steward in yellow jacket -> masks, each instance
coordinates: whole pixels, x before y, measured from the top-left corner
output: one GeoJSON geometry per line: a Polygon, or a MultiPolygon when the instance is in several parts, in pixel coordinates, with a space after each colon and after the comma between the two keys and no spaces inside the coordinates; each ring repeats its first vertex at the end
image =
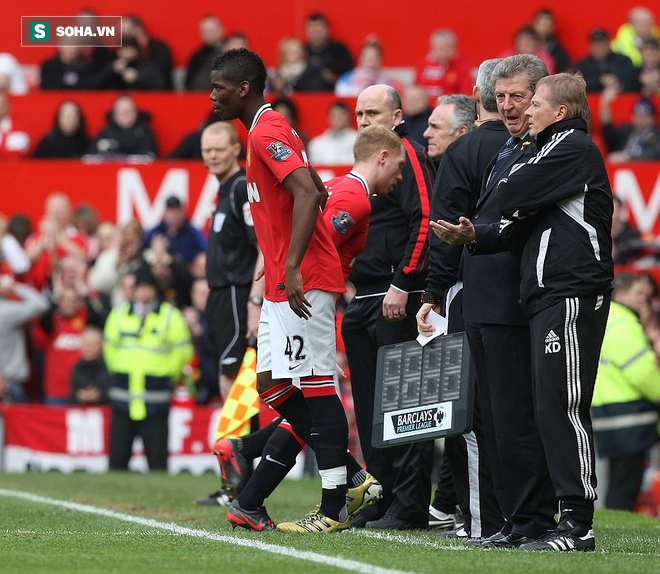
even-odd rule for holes
{"type": "Polygon", "coordinates": [[[602,347],[599,368],[592,404],[593,427],[599,456],[609,459],[610,480],[606,503],[606,507],[633,510],[644,472],[646,453],[658,439],[658,430],[660,391],[660,370],[656,363],[656,357],[635,309],[640,311],[644,302],[643,277],[627,273],[621,273],[615,277],[613,297],[602,347]]]}
{"type": "Polygon", "coordinates": [[[150,469],[167,467],[167,422],[173,385],[181,379],[183,367],[189,362],[194,353],[190,333],[181,311],[169,303],[159,299],[155,279],[146,265],[136,271],[136,287],[134,301],[126,302],[112,310],[105,324],[103,349],[105,362],[111,377],[109,395],[113,413],[110,446],[110,468],[127,468],[133,439],[137,434],[142,437],[150,469]]]}

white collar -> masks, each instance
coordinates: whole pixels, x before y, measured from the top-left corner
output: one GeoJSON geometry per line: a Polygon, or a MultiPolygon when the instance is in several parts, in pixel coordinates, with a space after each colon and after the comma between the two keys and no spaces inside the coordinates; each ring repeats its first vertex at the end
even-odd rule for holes
{"type": "Polygon", "coordinates": [[[263,105],[262,105],[256,113],[253,119],[253,121],[251,127],[249,131],[251,132],[255,127],[261,116],[267,111],[272,110],[271,104],[267,103],[263,105]]]}
{"type": "Polygon", "coordinates": [[[350,177],[359,181],[363,186],[365,190],[367,197],[371,195],[370,191],[369,186],[365,178],[356,172],[352,171],[347,174],[347,177],[350,177]]]}

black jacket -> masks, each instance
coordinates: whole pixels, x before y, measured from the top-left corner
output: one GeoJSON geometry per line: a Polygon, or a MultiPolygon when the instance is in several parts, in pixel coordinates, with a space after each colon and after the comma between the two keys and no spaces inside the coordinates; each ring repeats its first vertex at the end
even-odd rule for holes
{"type": "Polygon", "coordinates": [[[97,404],[108,404],[109,400],[108,395],[108,391],[110,384],[110,377],[102,357],[92,360],[81,360],[74,365],[71,372],[71,391],[69,400],[70,404],[82,404],[77,396],[77,391],[92,386],[97,387],[100,391],[100,397],[97,404]]]}
{"type": "MultiPolygon", "coordinates": [[[[499,232],[501,213],[496,203],[494,190],[501,175],[507,173],[512,165],[533,155],[534,144],[527,134],[518,144],[499,169],[498,175],[492,174],[497,158],[497,151],[484,171],[480,195],[471,218],[475,228],[476,244],[465,247],[463,262],[463,314],[465,322],[519,326],[528,326],[528,321],[524,315],[520,302],[520,256],[509,253],[501,238],[499,232]]],[[[499,134],[501,138],[508,138],[509,132],[499,134]]]]}
{"type": "Polygon", "coordinates": [[[138,155],[157,155],[157,148],[154,134],[149,125],[150,114],[140,111],[136,122],[131,128],[123,129],[114,122],[111,111],[107,114],[108,124],[97,136],[92,145],[89,153],[109,156],[138,155]]]}
{"type": "Polygon", "coordinates": [[[309,59],[309,61],[322,69],[329,69],[338,77],[354,68],[353,60],[349,51],[342,43],[329,41],[323,47],[315,48],[308,44],[305,46],[309,59]]]}
{"type": "Polygon", "coordinates": [[[580,71],[583,75],[587,85],[587,92],[601,92],[604,88],[601,82],[601,76],[605,74],[614,74],[622,84],[624,92],[634,92],[640,89],[637,70],[628,56],[612,52],[605,59],[600,61],[596,60],[592,57],[588,57],[581,60],[576,64],[575,68],[580,71]]]}
{"type": "Polygon", "coordinates": [[[39,143],[33,155],[34,158],[80,158],[88,151],[89,143],[89,139],[85,132],[78,132],[72,136],[66,135],[57,128],[52,128],[39,143]]]}
{"type": "Polygon", "coordinates": [[[184,87],[188,91],[204,91],[208,92],[211,90],[210,79],[210,69],[216,57],[222,53],[222,44],[215,46],[202,45],[190,58],[187,67],[184,87]]]}
{"type": "Polygon", "coordinates": [[[431,192],[435,171],[431,165],[422,146],[408,137],[404,121],[394,129],[401,136],[406,152],[407,161],[402,171],[402,178],[388,195],[371,197],[372,208],[365,248],[356,259],[350,279],[356,287],[358,295],[384,294],[392,284],[406,293],[423,290],[428,266],[427,255],[431,192]]]}
{"type": "Polygon", "coordinates": [[[246,217],[246,212],[249,208],[245,170],[243,168],[219,187],[216,208],[209,228],[206,267],[207,280],[211,289],[227,287],[233,285],[248,286],[252,284],[258,252],[255,246],[256,240],[254,226],[248,223],[251,217],[246,217]]]}
{"type": "Polygon", "coordinates": [[[58,55],[42,64],[40,72],[40,86],[42,90],[65,90],[72,89],[83,90],[106,89],[107,78],[112,72],[108,48],[95,48],[90,58],[79,57],[72,64],[64,64],[58,55]]]}
{"type": "MultiPolygon", "coordinates": [[[[457,225],[461,216],[472,219],[477,201],[480,196],[482,181],[488,165],[510,135],[502,121],[488,121],[475,130],[459,138],[450,144],[443,155],[435,180],[431,205],[431,220],[436,221],[441,219],[457,225]]],[[[439,239],[434,233],[429,233],[429,268],[425,290],[439,296],[455,283],[458,275],[459,263],[464,250],[463,246],[449,245],[439,239]]]]}
{"type": "Polygon", "coordinates": [[[613,207],[612,194],[607,173],[600,151],[588,135],[586,121],[574,118],[552,124],[536,136],[539,151],[527,162],[516,164],[506,178],[501,179],[497,185],[496,196],[497,204],[503,216],[514,223],[503,221],[501,232],[503,239],[514,251],[522,249],[522,264],[521,297],[524,310],[530,316],[569,297],[590,297],[610,292],[613,275],[611,229],[613,207]],[[515,235],[518,222],[527,219],[528,232],[520,237],[515,235]]]}

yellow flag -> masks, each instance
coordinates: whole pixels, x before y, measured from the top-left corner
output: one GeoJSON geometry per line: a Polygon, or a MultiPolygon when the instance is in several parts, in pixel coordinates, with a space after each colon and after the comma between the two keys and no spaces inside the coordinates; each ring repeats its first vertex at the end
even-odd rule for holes
{"type": "Polygon", "coordinates": [[[248,347],[243,359],[241,367],[231,388],[228,396],[223,406],[215,437],[216,441],[223,438],[236,438],[250,434],[250,419],[259,412],[259,397],[256,386],[256,367],[257,357],[255,348],[248,347]]]}

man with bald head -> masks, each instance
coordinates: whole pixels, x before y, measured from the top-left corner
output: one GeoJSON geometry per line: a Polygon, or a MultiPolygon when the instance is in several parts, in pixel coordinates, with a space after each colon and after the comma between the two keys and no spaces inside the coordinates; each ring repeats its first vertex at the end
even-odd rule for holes
{"type": "Polygon", "coordinates": [[[358,131],[374,123],[393,129],[400,136],[406,152],[406,162],[402,171],[402,178],[388,195],[371,198],[371,212],[365,249],[356,259],[350,278],[356,288],[356,295],[349,304],[343,321],[342,332],[348,356],[360,442],[368,471],[380,479],[385,493],[380,503],[364,510],[359,520],[352,521],[352,526],[362,524],[375,529],[406,529],[427,527],[431,487],[431,471],[433,455],[433,440],[375,450],[371,443],[378,347],[415,339],[417,334],[415,316],[419,305],[427,268],[428,228],[430,201],[434,171],[422,146],[408,138],[399,93],[390,86],[380,84],[368,87],[357,96],[356,111],[358,131]],[[374,515],[365,515],[371,509],[374,515]]]}

